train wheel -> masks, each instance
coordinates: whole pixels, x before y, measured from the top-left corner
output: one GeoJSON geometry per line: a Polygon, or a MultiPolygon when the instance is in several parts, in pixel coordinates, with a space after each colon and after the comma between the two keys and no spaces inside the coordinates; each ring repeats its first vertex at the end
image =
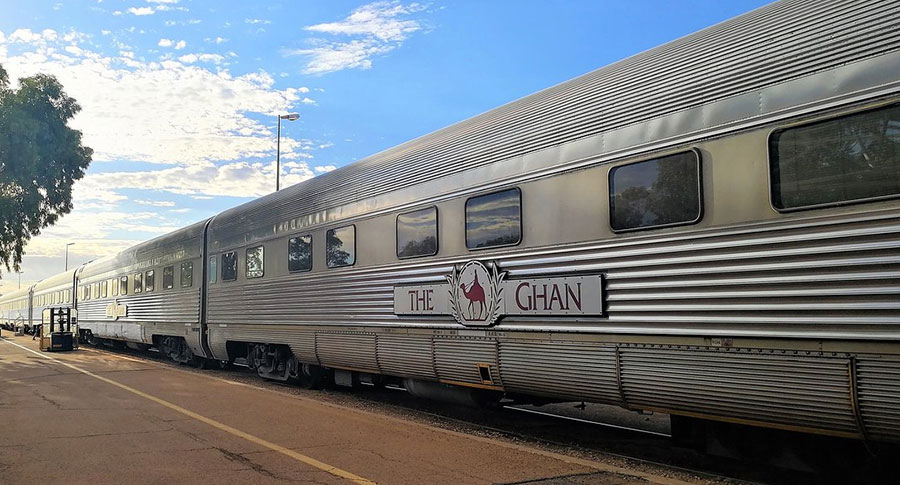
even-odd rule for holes
{"type": "Polygon", "coordinates": [[[329,370],[322,367],[310,364],[301,364],[301,368],[299,374],[299,382],[301,387],[312,390],[324,388],[328,383],[329,379],[329,370]]]}

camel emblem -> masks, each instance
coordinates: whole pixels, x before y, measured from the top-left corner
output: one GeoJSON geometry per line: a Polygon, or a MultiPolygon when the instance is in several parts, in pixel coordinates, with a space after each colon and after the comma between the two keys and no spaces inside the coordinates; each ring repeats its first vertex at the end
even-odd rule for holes
{"type": "Polygon", "coordinates": [[[501,317],[502,304],[502,287],[501,283],[507,273],[500,273],[496,264],[490,264],[490,269],[479,261],[470,261],[460,266],[454,266],[452,273],[447,278],[450,284],[450,294],[451,312],[460,324],[468,326],[491,326],[501,317]]]}

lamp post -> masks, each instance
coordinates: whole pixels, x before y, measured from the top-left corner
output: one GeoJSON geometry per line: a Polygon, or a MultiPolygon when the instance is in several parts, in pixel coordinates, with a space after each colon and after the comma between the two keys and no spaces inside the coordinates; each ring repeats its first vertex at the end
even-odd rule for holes
{"type": "Polygon", "coordinates": [[[295,113],[280,115],[278,117],[277,139],[276,162],[276,191],[280,191],[280,142],[281,120],[285,119],[289,121],[294,121],[299,118],[299,114],[295,113]]]}
{"type": "Polygon", "coordinates": [[[68,250],[69,246],[76,244],[73,242],[69,242],[71,243],[67,243],[65,247],[65,270],[68,270],[68,250]]]}

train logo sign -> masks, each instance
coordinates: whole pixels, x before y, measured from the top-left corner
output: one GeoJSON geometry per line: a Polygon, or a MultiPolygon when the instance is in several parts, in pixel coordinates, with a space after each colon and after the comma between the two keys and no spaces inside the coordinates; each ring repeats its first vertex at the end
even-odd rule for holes
{"type": "Polygon", "coordinates": [[[106,317],[111,319],[116,320],[121,317],[127,317],[127,305],[121,304],[114,300],[114,301],[107,305],[105,309],[105,313],[106,317]]]}
{"type": "Polygon", "coordinates": [[[499,273],[496,264],[491,264],[491,272],[485,265],[478,261],[469,261],[460,267],[454,266],[453,270],[447,278],[450,285],[450,312],[460,324],[468,326],[492,326],[501,315],[502,305],[502,294],[503,289],[501,285],[506,273],[499,273]]]}
{"type": "Polygon", "coordinates": [[[394,314],[399,315],[450,315],[460,324],[469,327],[491,327],[505,315],[552,316],[603,316],[603,292],[602,275],[597,274],[586,276],[554,276],[538,278],[507,278],[507,272],[501,271],[495,262],[470,261],[460,265],[455,265],[446,279],[446,283],[394,286],[394,314]]]}

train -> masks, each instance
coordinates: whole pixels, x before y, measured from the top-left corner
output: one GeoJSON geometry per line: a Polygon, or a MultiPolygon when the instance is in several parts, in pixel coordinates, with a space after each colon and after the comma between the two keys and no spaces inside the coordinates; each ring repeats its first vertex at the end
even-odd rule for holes
{"type": "Polygon", "coordinates": [[[900,7],[893,1],[781,0],[222,213],[0,298],[1,323],[30,325],[40,308],[63,305],[76,309],[82,337],[87,341],[156,349],[180,363],[242,363],[264,378],[307,385],[399,382],[420,396],[454,392],[483,399],[595,402],[701,422],[721,422],[884,443],[900,443],[900,69],[900,7]]]}

